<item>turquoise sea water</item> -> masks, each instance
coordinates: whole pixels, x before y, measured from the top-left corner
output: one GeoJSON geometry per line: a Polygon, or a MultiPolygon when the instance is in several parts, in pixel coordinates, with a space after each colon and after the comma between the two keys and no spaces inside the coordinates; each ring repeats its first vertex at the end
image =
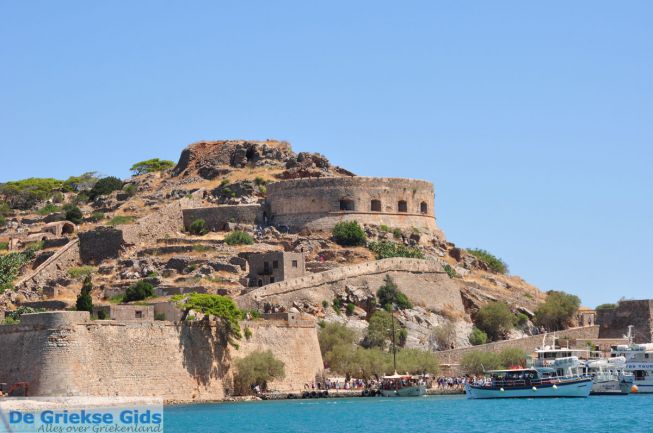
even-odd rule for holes
{"type": "Polygon", "coordinates": [[[653,394],[610,397],[599,396],[582,399],[467,400],[464,396],[452,396],[412,398],[367,398],[275,401],[192,405],[168,407],[165,411],[165,433],[219,433],[223,432],[248,433],[332,433],[351,432],[398,433],[435,432],[458,433],[548,432],[583,433],[615,432],[634,433],[653,432],[653,394]]]}

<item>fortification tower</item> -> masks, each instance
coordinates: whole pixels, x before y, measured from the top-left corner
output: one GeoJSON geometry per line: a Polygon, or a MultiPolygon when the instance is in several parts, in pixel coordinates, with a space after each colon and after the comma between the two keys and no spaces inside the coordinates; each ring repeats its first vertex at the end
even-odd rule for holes
{"type": "Polygon", "coordinates": [[[329,230],[337,223],[344,220],[355,220],[363,224],[386,225],[393,228],[408,229],[416,229],[425,234],[441,235],[435,221],[434,206],[434,188],[430,182],[411,179],[360,177],[306,178],[276,182],[268,185],[268,212],[265,216],[273,225],[286,227],[292,231],[298,231],[305,228],[315,230],[329,230]]]}

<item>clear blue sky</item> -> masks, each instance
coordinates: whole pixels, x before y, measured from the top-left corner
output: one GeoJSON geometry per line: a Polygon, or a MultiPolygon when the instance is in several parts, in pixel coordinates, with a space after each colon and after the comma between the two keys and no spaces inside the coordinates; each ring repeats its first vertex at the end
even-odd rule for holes
{"type": "Polygon", "coordinates": [[[577,293],[589,307],[621,298],[653,297],[650,274],[653,212],[653,4],[649,1],[522,1],[328,2],[108,1],[4,1],[0,2],[0,142],[1,148],[0,181],[36,176],[64,177],[93,170],[126,178],[131,163],[153,156],[176,160],[183,146],[201,139],[245,138],[254,139],[276,138],[290,141],[296,150],[320,151],[336,163],[363,175],[424,178],[436,183],[436,217],[450,240],[461,246],[486,248],[508,261],[512,271],[545,290],[556,289],[577,293]]]}

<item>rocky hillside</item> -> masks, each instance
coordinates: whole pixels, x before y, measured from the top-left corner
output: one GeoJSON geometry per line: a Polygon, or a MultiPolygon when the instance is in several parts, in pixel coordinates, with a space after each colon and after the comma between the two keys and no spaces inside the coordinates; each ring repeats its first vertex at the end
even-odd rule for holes
{"type": "MultiPolygon", "coordinates": [[[[241,230],[253,236],[254,243],[249,245],[230,245],[224,241],[229,231],[194,235],[184,231],[181,222],[181,208],[258,203],[265,200],[268,184],[277,180],[311,177],[342,177],[356,175],[331,163],[319,153],[293,152],[290,144],[274,140],[260,141],[230,140],[195,143],[184,149],[177,163],[150,169],[106,188],[111,182],[97,179],[92,173],[61,181],[51,179],[46,183],[37,179],[0,185],[0,216],[0,253],[5,260],[0,268],[0,310],[11,311],[21,306],[44,308],[72,308],[86,274],[92,274],[94,304],[106,304],[117,301],[126,288],[144,279],[156,288],[155,297],[147,301],[165,301],[174,293],[200,291],[237,297],[246,290],[247,257],[253,252],[273,250],[304,252],[307,272],[315,273],[375,260],[375,254],[365,246],[345,247],[335,243],[330,232],[281,233],[277,228],[232,224],[228,230],[241,230]],[[124,232],[125,242],[118,257],[108,258],[92,265],[82,262],[76,238],[101,227],[114,227],[124,232]],[[72,220],[75,225],[70,229],[65,220],[72,220]]],[[[373,226],[364,226],[369,241],[389,241],[417,249],[425,259],[437,261],[460,292],[463,312],[435,310],[418,305],[401,312],[401,322],[408,332],[407,346],[443,349],[432,337],[435,328],[451,322],[455,328],[455,346],[467,346],[473,318],[481,305],[494,300],[505,300],[514,311],[530,316],[545,295],[519,277],[494,271],[485,261],[441,237],[426,239],[416,233],[373,226]]],[[[342,299],[342,308],[322,304],[293,306],[326,320],[343,322],[364,332],[369,318],[362,306],[374,299],[376,287],[369,287],[362,291],[353,289],[334,294],[342,299]],[[356,306],[355,311],[345,311],[349,303],[356,306]]],[[[528,322],[515,335],[528,330],[528,322]]]]}

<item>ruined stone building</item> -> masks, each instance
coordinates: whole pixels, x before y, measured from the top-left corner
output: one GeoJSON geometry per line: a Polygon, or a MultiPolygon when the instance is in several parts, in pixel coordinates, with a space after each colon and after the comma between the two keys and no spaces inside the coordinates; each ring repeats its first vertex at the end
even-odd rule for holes
{"type": "Polygon", "coordinates": [[[250,254],[248,260],[249,267],[248,284],[249,287],[260,287],[269,284],[286,280],[303,276],[305,273],[305,266],[304,255],[300,253],[278,251],[250,254]]]}

